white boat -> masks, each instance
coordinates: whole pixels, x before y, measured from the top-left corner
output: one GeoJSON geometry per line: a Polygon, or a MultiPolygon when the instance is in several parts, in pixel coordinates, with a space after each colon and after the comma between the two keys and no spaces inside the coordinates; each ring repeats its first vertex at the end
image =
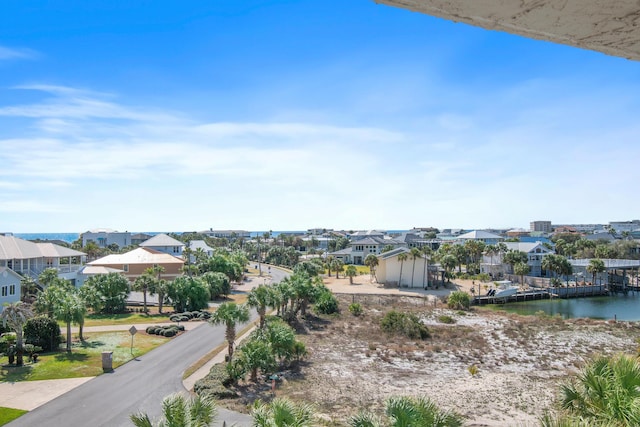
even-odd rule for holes
{"type": "Polygon", "coordinates": [[[505,280],[496,282],[497,288],[495,292],[492,296],[496,298],[503,298],[511,296],[516,294],[519,290],[519,286],[513,285],[512,281],[505,280]]]}

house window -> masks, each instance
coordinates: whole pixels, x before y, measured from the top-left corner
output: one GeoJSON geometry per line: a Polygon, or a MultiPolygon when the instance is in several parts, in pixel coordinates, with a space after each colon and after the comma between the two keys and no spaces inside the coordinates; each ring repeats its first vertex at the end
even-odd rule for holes
{"type": "Polygon", "coordinates": [[[123,270],[124,272],[128,272],[129,270],[129,265],[123,265],[123,270]]]}
{"type": "Polygon", "coordinates": [[[16,286],[14,285],[10,285],[9,288],[9,295],[15,295],[16,293],[16,286]]]}
{"type": "Polygon", "coordinates": [[[2,289],[1,293],[2,297],[6,297],[8,294],[8,290],[7,286],[3,286],[2,289]]]}
{"type": "Polygon", "coordinates": [[[356,245],[355,248],[356,251],[363,251],[364,247],[361,245],[356,245]]]}

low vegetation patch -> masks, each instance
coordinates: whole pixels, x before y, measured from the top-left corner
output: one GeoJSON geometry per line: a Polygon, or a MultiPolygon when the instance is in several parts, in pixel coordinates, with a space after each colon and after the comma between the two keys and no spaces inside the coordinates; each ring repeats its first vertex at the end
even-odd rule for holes
{"type": "Polygon", "coordinates": [[[385,314],[380,324],[382,330],[390,334],[397,334],[405,336],[412,339],[426,339],[430,337],[430,334],[428,329],[414,313],[391,310],[385,314]]]}
{"type": "MultiPolygon", "coordinates": [[[[133,324],[156,323],[160,323],[169,322],[169,314],[159,314],[149,315],[141,313],[122,313],[120,314],[89,314],[85,319],[84,327],[95,326],[124,325],[133,324]]],[[[63,323],[62,326],[66,326],[63,323]]]]}
{"type": "Polygon", "coordinates": [[[24,414],[28,412],[28,411],[10,408],[0,407],[0,427],[18,418],[24,414]]]}
{"type": "Polygon", "coordinates": [[[27,363],[20,367],[4,365],[0,367],[0,381],[30,381],[94,376],[102,374],[102,362],[101,355],[103,351],[113,351],[113,367],[115,368],[167,342],[167,338],[143,334],[135,334],[133,345],[133,355],[131,349],[131,335],[126,331],[120,332],[92,333],[87,336],[84,342],[77,341],[73,343],[72,352],[61,351],[43,353],[39,355],[37,362],[27,363]]]}
{"type": "Polygon", "coordinates": [[[165,337],[172,337],[185,330],[185,327],[182,325],[160,326],[154,325],[156,326],[150,326],[146,328],[145,332],[150,335],[157,335],[165,337]]]}
{"type": "Polygon", "coordinates": [[[452,324],[456,323],[456,321],[452,316],[448,315],[441,315],[439,316],[438,317],[438,322],[446,324],[452,324]]]}

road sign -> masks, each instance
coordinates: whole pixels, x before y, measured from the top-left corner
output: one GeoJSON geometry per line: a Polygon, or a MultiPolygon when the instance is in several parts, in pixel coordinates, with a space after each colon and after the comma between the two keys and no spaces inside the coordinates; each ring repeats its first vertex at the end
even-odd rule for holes
{"type": "Polygon", "coordinates": [[[131,333],[131,353],[133,356],[133,340],[134,336],[137,332],[137,330],[135,326],[132,326],[129,330],[130,335],[131,333]]]}

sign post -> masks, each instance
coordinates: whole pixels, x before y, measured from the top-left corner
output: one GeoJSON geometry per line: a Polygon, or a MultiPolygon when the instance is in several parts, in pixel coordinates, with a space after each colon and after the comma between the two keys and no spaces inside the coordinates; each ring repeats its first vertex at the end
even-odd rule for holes
{"type": "Polygon", "coordinates": [[[132,326],[129,330],[130,335],[131,333],[131,353],[133,356],[133,340],[134,336],[137,332],[137,330],[135,326],[132,326]]]}

